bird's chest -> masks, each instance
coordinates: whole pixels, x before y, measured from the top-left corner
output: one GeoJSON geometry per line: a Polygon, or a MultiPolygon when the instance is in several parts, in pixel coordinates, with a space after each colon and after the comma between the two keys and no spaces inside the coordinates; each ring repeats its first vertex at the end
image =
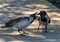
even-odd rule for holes
{"type": "Polygon", "coordinates": [[[42,22],[47,22],[48,16],[46,15],[44,16],[42,16],[41,19],[42,22]]]}

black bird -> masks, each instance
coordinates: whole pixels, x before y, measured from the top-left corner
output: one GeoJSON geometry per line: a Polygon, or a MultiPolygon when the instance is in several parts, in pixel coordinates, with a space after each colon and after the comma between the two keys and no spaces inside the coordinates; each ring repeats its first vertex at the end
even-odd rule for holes
{"type": "Polygon", "coordinates": [[[50,19],[50,18],[46,12],[47,11],[42,10],[37,14],[41,16],[38,18],[39,23],[38,29],[38,31],[41,24],[43,24],[45,26],[44,31],[45,32],[47,32],[47,27],[51,20],[50,19]]]}
{"type": "Polygon", "coordinates": [[[11,27],[17,27],[18,29],[18,31],[20,34],[24,34],[24,32],[22,28],[24,28],[30,25],[37,17],[36,16],[37,12],[34,12],[36,13],[29,15],[31,16],[25,17],[21,17],[14,19],[11,20],[5,23],[5,26],[0,27],[2,28],[11,27]],[[21,33],[21,32],[22,32],[23,33],[21,33]]]}

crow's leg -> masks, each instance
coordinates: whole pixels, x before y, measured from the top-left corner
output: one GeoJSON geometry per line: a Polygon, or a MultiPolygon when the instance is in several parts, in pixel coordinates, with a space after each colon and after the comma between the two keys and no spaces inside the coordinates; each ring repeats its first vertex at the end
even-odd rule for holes
{"type": "Polygon", "coordinates": [[[38,22],[39,24],[38,29],[39,31],[40,26],[41,22],[40,24],[41,20],[39,18],[38,22]]]}
{"type": "Polygon", "coordinates": [[[45,24],[44,32],[47,33],[48,32],[47,29],[48,23],[45,24]]]}
{"type": "Polygon", "coordinates": [[[39,31],[40,26],[40,22],[38,28],[39,31]]]}
{"type": "Polygon", "coordinates": [[[45,33],[49,32],[47,30],[47,24],[45,28],[45,33]]]}
{"type": "Polygon", "coordinates": [[[19,32],[21,36],[23,36],[25,32],[20,28],[19,27],[18,32],[19,32]]]}

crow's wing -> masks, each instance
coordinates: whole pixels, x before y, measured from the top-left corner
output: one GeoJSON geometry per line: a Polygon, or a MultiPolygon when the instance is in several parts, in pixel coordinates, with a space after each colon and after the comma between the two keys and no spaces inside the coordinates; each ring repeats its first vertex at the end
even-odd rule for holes
{"type": "Polygon", "coordinates": [[[10,27],[19,22],[26,20],[26,19],[29,20],[28,18],[30,17],[18,17],[20,18],[13,19],[5,23],[6,26],[9,27],[10,27]]]}

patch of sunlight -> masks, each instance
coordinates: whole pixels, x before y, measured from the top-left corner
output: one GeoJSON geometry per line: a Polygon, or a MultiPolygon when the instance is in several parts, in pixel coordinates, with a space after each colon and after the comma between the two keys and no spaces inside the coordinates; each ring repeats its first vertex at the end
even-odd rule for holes
{"type": "Polygon", "coordinates": [[[29,7],[28,8],[24,7],[18,7],[20,8],[14,7],[7,7],[7,9],[12,9],[9,11],[20,12],[23,14],[32,14],[36,12],[37,10],[34,9],[34,10],[29,7]],[[17,9],[18,9],[18,10],[17,11],[17,9]],[[20,9],[20,10],[19,11],[19,9],[20,9]]]}
{"type": "Polygon", "coordinates": [[[55,12],[51,12],[51,14],[60,14],[60,13],[55,12]]]}
{"type": "Polygon", "coordinates": [[[55,32],[52,30],[48,31],[51,32],[55,32]]]}
{"type": "Polygon", "coordinates": [[[10,33],[8,32],[9,33],[5,32],[1,34],[4,34],[12,35],[16,35],[20,34],[16,31],[10,31],[10,33]]]}
{"type": "Polygon", "coordinates": [[[5,42],[5,40],[1,38],[0,37],[0,42],[5,42]]]}
{"type": "Polygon", "coordinates": [[[9,7],[9,6],[6,8],[11,9],[16,9],[18,7],[9,7]]]}
{"type": "Polygon", "coordinates": [[[8,41],[11,42],[26,42],[22,40],[11,40],[13,41],[8,41]]]}
{"type": "Polygon", "coordinates": [[[27,14],[31,14],[32,12],[35,12],[32,9],[29,9],[29,8],[24,8],[24,7],[16,8],[16,7],[6,7],[11,9],[11,11],[19,12],[19,13],[21,12],[23,14],[27,13],[27,14]],[[16,9],[18,9],[17,11],[16,9]],[[20,10],[19,10],[20,9],[20,10]],[[30,12],[31,12],[31,13],[30,12]]]}
{"type": "Polygon", "coordinates": [[[54,23],[50,23],[50,25],[56,25],[54,23]]]}
{"type": "Polygon", "coordinates": [[[33,14],[35,12],[31,11],[25,11],[20,13],[24,14],[33,14]]]}
{"type": "Polygon", "coordinates": [[[38,27],[37,26],[28,26],[29,29],[33,29],[38,27]]]}
{"type": "Polygon", "coordinates": [[[32,8],[34,5],[26,5],[24,6],[32,8]]]}
{"type": "Polygon", "coordinates": [[[0,4],[0,8],[2,8],[8,6],[10,4],[7,4],[3,3],[5,4],[0,4]]]}
{"type": "Polygon", "coordinates": [[[43,4],[39,5],[36,5],[37,7],[42,8],[47,8],[49,7],[43,4]]]}
{"type": "Polygon", "coordinates": [[[20,9],[29,10],[33,10],[30,8],[20,7],[20,9]]]}
{"type": "Polygon", "coordinates": [[[46,37],[42,35],[31,34],[30,36],[33,37],[45,39],[46,37]]]}
{"type": "Polygon", "coordinates": [[[59,14],[57,14],[55,15],[60,16],[60,12],[59,14]]]}
{"type": "MultiPolygon", "coordinates": [[[[40,35],[36,34],[37,33],[38,33],[36,29],[35,31],[33,30],[30,32],[29,32],[28,36],[35,37],[36,38],[40,38],[44,39],[47,38],[43,35],[39,34],[40,35]],[[36,33],[32,33],[35,32],[36,32],[36,33]]],[[[43,30],[39,31],[42,32],[42,31],[43,30]]]]}
{"type": "Polygon", "coordinates": [[[9,10],[5,8],[4,7],[2,11],[6,11],[7,14],[9,10]]]}
{"type": "Polygon", "coordinates": [[[0,30],[6,30],[8,28],[0,28],[0,30]]]}
{"type": "Polygon", "coordinates": [[[10,13],[9,12],[8,17],[13,17],[17,15],[11,13],[10,13]]]}
{"type": "Polygon", "coordinates": [[[34,7],[34,6],[38,8],[50,8],[46,5],[42,4],[31,4],[29,5],[25,5],[28,7],[34,7]]]}
{"type": "Polygon", "coordinates": [[[0,13],[0,16],[2,16],[6,14],[0,13]]]}
{"type": "Polygon", "coordinates": [[[55,42],[57,40],[55,39],[46,39],[43,41],[50,41],[55,42]]]}
{"type": "Polygon", "coordinates": [[[60,18],[53,18],[50,20],[60,20],[60,18]]]}
{"type": "Polygon", "coordinates": [[[28,1],[26,0],[20,0],[23,1],[28,1]]]}
{"type": "Polygon", "coordinates": [[[0,5],[0,9],[1,8],[4,6],[0,5]]]}
{"type": "Polygon", "coordinates": [[[45,36],[41,35],[37,36],[41,38],[47,38],[45,36]]]}
{"type": "Polygon", "coordinates": [[[4,26],[4,24],[0,24],[0,26],[4,26]]]}

